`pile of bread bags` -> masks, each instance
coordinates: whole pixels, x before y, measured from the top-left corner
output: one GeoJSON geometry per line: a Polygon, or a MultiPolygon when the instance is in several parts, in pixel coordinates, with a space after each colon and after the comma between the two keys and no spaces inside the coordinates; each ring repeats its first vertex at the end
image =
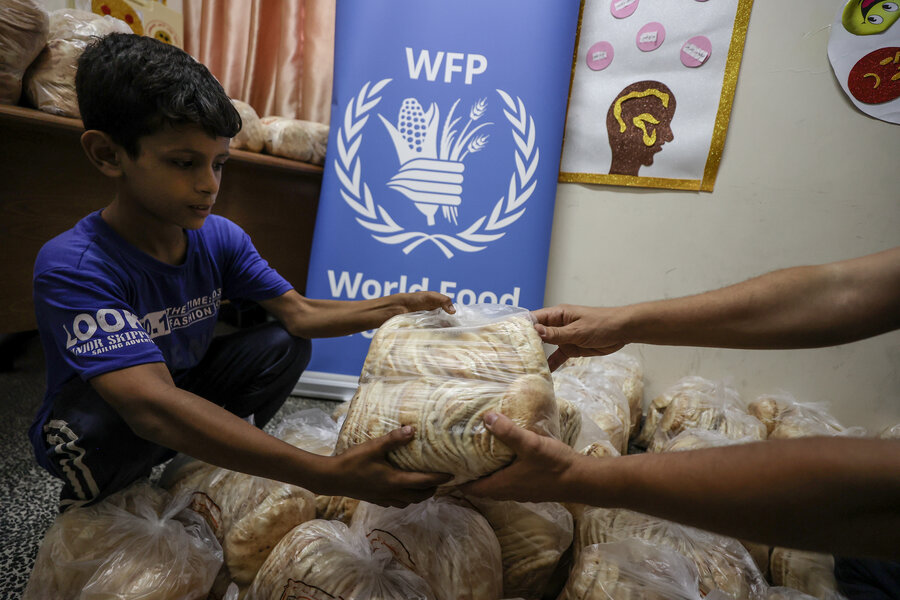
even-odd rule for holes
{"type": "Polygon", "coordinates": [[[764,396],[747,405],[728,383],[695,376],[683,378],[652,400],[643,415],[643,371],[638,359],[625,353],[570,360],[552,375],[528,311],[500,305],[460,306],[453,316],[440,310],[394,316],[374,336],[353,399],[329,415],[316,408],[290,414],[270,429],[273,435],[307,451],[325,455],[340,452],[407,424],[416,427],[416,439],[388,455],[398,469],[450,473],[455,477],[427,501],[401,509],[379,507],[344,497],[317,496],[302,488],[233,472],[192,460],[166,472],[158,487],[142,483],[93,507],[71,509],[60,517],[45,537],[25,598],[94,598],[87,591],[117,592],[116,598],[239,598],[274,600],[289,597],[363,599],[377,598],[457,600],[542,599],[734,598],[750,600],[776,598],[837,598],[829,555],[760,546],[626,510],[551,503],[532,504],[467,497],[455,487],[508,465],[513,452],[484,429],[482,415],[497,410],[530,430],[561,439],[580,452],[605,459],[629,452],[666,452],[805,435],[858,435],[865,432],[843,428],[821,405],[797,402],[787,394],[764,396]],[[137,573],[151,582],[138,593],[125,585],[137,573]],[[170,580],[179,582],[177,592],[163,587],[170,580]],[[176,575],[158,565],[179,566],[176,575]],[[152,539],[154,551],[140,550],[152,539]],[[104,544],[84,543],[100,536],[104,544]]]}
{"type": "MultiPolygon", "coordinates": [[[[38,0],[5,0],[0,6],[0,104],[18,104],[20,100],[44,112],[61,116],[80,118],[75,86],[78,59],[88,44],[96,38],[112,33],[134,33],[128,24],[111,16],[70,8],[59,9],[48,13],[38,0]]],[[[232,99],[243,121],[242,130],[232,139],[231,148],[260,152],[316,164],[323,164],[329,127],[321,123],[279,116],[260,117],[249,103],[232,99]]]]}

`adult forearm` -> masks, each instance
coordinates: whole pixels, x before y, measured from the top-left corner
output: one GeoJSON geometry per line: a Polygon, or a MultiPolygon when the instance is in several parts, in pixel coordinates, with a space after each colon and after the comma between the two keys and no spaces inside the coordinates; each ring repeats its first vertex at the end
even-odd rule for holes
{"type": "Polygon", "coordinates": [[[900,298],[900,252],[893,250],[869,257],[824,265],[789,268],[777,271],[717,290],[694,296],[632,305],[623,309],[623,335],[629,342],[739,348],[787,348],[820,347],[853,341],[888,331],[900,326],[900,312],[896,309],[900,298]]]}
{"type": "Polygon", "coordinates": [[[775,545],[837,553],[898,557],[900,549],[895,541],[900,530],[900,442],[889,440],[824,438],[774,441],[697,451],[636,455],[610,459],[579,459],[567,498],[587,504],[625,508],[741,538],[775,545]]]}

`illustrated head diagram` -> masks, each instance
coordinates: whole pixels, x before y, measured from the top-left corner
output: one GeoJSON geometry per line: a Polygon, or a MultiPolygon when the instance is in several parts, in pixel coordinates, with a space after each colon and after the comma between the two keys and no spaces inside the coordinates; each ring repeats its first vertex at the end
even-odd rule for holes
{"type": "Polygon", "coordinates": [[[663,144],[674,139],[670,125],[676,109],[676,103],[674,95],[666,85],[657,81],[648,80],[630,84],[616,95],[608,110],[606,119],[607,131],[612,154],[609,174],[637,175],[640,167],[652,165],[654,155],[661,150],[663,144]]]}
{"type": "Polygon", "coordinates": [[[846,30],[856,35],[868,35],[881,33],[887,30],[900,16],[900,4],[896,1],[870,0],[851,0],[845,5],[842,15],[842,22],[846,30]]]}

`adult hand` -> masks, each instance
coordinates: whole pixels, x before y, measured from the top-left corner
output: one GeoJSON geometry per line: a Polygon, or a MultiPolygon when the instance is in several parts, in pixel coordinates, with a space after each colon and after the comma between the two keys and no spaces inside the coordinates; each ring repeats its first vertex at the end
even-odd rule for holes
{"type": "Polygon", "coordinates": [[[419,292],[404,293],[396,295],[401,305],[406,308],[406,312],[412,312],[426,310],[432,310],[436,308],[443,308],[444,311],[451,314],[456,312],[452,301],[448,296],[432,291],[423,291],[419,292]]]}
{"type": "Polygon", "coordinates": [[[581,457],[565,444],[552,438],[540,435],[517,426],[507,417],[498,413],[489,412],[484,415],[484,423],[489,431],[514,451],[516,458],[510,465],[490,475],[461,486],[461,490],[466,494],[504,500],[529,501],[535,502],[548,501],[564,501],[570,487],[577,484],[574,478],[574,464],[581,457]]]}
{"type": "Polygon", "coordinates": [[[626,342],[617,331],[615,321],[618,314],[617,309],[599,308],[561,304],[556,306],[541,309],[531,312],[536,320],[535,328],[543,342],[559,346],[547,359],[551,372],[560,367],[569,357],[606,355],[621,349],[626,342]]]}
{"type": "Polygon", "coordinates": [[[336,495],[344,495],[383,506],[403,507],[409,504],[424,501],[435,493],[437,486],[452,479],[451,475],[440,473],[423,473],[398,470],[387,462],[386,455],[390,451],[408,444],[415,437],[413,427],[407,426],[396,429],[388,434],[351,448],[339,455],[332,458],[333,464],[333,484],[327,492],[336,495]]]}

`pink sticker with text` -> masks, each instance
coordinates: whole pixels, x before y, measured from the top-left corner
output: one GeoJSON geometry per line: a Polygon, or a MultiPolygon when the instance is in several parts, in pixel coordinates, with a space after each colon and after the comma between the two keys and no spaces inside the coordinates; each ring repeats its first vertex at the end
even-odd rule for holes
{"type": "Polygon", "coordinates": [[[638,32],[636,38],[636,45],[642,51],[647,52],[655,50],[660,47],[665,39],[665,27],[660,23],[654,21],[643,26],[638,32]]]}
{"type": "Polygon", "coordinates": [[[610,7],[611,14],[616,18],[621,19],[629,17],[634,13],[638,6],[639,0],[612,0],[610,7]]]}
{"type": "Polygon", "coordinates": [[[711,53],[711,43],[709,39],[704,36],[697,36],[690,39],[682,46],[680,54],[681,61],[685,66],[693,68],[703,65],[708,59],[711,53]]]}
{"type": "Polygon", "coordinates": [[[586,58],[588,67],[596,72],[607,68],[614,58],[614,51],[613,46],[608,42],[602,41],[596,43],[589,48],[586,58]]]}

